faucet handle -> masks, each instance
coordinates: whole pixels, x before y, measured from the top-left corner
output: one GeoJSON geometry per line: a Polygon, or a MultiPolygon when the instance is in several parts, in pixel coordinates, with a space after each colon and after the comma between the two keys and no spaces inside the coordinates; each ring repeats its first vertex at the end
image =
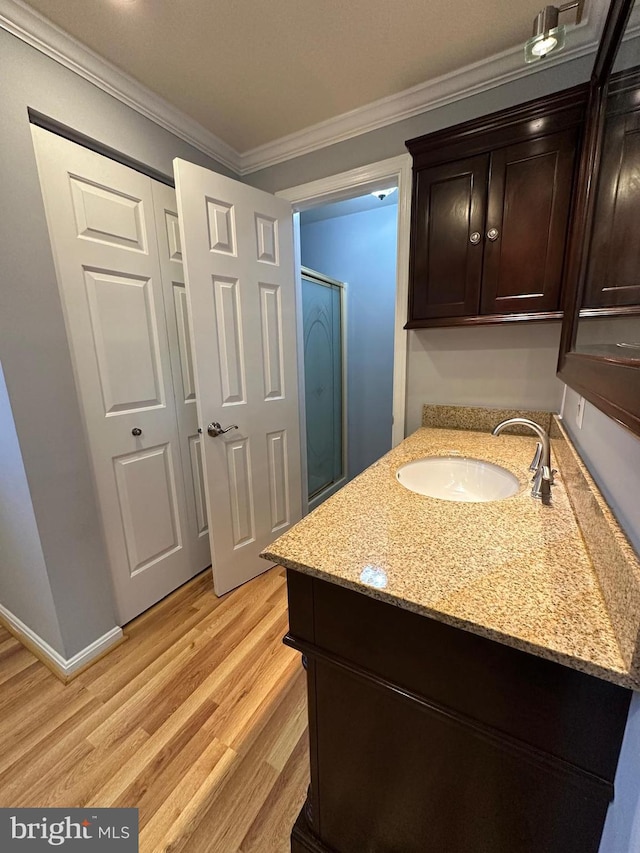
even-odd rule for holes
{"type": "Polygon", "coordinates": [[[551,487],[554,483],[554,475],[557,471],[541,464],[536,471],[532,480],[533,485],[531,492],[532,496],[536,498],[550,498],[551,494],[551,487]]]}
{"type": "Polygon", "coordinates": [[[537,471],[540,465],[542,454],[542,443],[537,441],[537,444],[533,459],[529,467],[529,470],[534,472],[537,471]]]}

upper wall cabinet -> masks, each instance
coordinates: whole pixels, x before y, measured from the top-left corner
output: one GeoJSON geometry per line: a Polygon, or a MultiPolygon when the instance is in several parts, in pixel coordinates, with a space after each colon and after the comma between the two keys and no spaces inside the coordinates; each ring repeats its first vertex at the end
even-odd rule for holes
{"type": "MultiPolygon", "coordinates": [[[[635,68],[615,75],[610,82],[607,99],[598,188],[595,201],[593,227],[582,307],[586,309],[633,306],[635,315],[640,301],[640,243],[637,238],[640,189],[640,69],[635,68]]],[[[594,315],[602,312],[588,312],[594,315]]]]}
{"type": "Polygon", "coordinates": [[[560,318],[565,244],[568,227],[577,146],[586,103],[586,86],[565,92],[406,143],[414,159],[409,322],[407,328],[441,325],[483,324],[518,320],[560,318]]]}
{"type": "Polygon", "coordinates": [[[640,0],[611,0],[591,78],[583,147],[581,153],[567,256],[567,294],[559,357],[558,374],[562,380],[606,414],[640,435],[640,242],[638,238],[640,205],[640,0]]]}

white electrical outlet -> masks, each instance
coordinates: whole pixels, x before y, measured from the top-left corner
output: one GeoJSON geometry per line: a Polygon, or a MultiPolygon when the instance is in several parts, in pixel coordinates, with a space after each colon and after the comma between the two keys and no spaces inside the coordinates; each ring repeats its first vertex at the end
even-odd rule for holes
{"type": "Polygon", "coordinates": [[[585,405],[585,398],[580,395],[578,402],[576,417],[576,425],[578,429],[582,429],[584,413],[585,405]]]}

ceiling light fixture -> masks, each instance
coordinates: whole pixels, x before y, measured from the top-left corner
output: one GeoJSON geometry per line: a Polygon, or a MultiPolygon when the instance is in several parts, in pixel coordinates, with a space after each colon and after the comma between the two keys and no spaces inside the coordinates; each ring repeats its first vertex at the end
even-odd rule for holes
{"type": "Polygon", "coordinates": [[[392,188],[381,189],[373,192],[370,194],[377,198],[381,201],[391,194],[397,190],[397,187],[390,187],[392,188]]]}
{"type": "Polygon", "coordinates": [[[583,0],[576,0],[576,2],[567,3],[558,7],[554,6],[547,6],[541,10],[534,21],[532,37],[524,44],[525,63],[533,63],[547,56],[554,50],[561,50],[565,44],[565,25],[558,23],[559,14],[575,8],[576,12],[576,24],[580,23],[582,15],[583,0]]]}

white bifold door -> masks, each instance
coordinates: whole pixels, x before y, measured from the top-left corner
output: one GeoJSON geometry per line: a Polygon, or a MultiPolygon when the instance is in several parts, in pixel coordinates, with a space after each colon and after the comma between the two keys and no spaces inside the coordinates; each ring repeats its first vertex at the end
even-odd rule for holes
{"type": "Polygon", "coordinates": [[[74,143],[34,126],[37,159],[74,368],[121,624],[129,621],[212,562],[216,593],[221,594],[267,568],[257,552],[300,514],[300,473],[290,212],[288,204],[189,164],[177,164],[184,181],[180,212],[190,224],[180,224],[174,189],[74,143]],[[213,440],[206,431],[210,420],[239,427],[213,440]],[[259,256],[250,263],[248,234],[257,244],[259,256]],[[184,277],[185,241],[188,245],[189,290],[184,277]],[[199,340],[192,338],[190,314],[199,340]],[[250,267],[262,272],[251,280],[250,267]]]}
{"type": "Polygon", "coordinates": [[[263,571],[267,566],[258,553],[301,516],[301,482],[292,219],[290,203],[182,160],[174,160],[174,167],[189,305],[193,330],[196,396],[203,433],[203,452],[215,591],[219,596],[263,571]]]}
{"type": "Polygon", "coordinates": [[[180,241],[174,191],[127,167],[35,126],[33,131],[42,188],[78,391],[85,425],[120,621],[124,624],[210,564],[197,416],[180,241]]]}

